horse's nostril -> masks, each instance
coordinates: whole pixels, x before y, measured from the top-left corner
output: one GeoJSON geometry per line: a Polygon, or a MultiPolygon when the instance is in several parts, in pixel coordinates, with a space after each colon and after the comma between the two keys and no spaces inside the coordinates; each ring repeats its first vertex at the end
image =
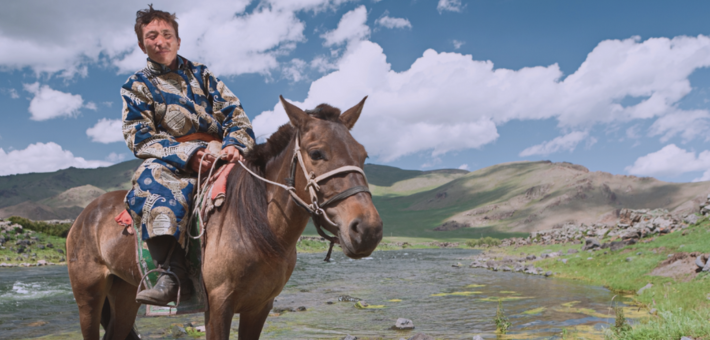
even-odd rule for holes
{"type": "Polygon", "coordinates": [[[355,233],[359,234],[360,232],[359,228],[360,222],[361,222],[359,218],[358,219],[354,219],[350,224],[350,230],[355,233]]]}

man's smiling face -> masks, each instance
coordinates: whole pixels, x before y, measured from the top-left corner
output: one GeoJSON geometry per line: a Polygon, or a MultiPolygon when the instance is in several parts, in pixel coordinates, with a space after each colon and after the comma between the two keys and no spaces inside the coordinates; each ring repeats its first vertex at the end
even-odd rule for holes
{"type": "Polygon", "coordinates": [[[143,52],[147,54],[152,60],[161,64],[168,66],[172,69],[176,68],[177,59],[177,55],[180,45],[180,39],[176,36],[174,28],[168,22],[157,19],[142,27],[143,34],[142,41],[139,45],[143,52]]]}

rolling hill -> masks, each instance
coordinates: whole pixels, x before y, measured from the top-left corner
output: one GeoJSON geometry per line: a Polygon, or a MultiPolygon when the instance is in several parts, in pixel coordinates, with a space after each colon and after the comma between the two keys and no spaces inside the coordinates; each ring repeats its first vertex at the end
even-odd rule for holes
{"type": "MultiPolygon", "coordinates": [[[[407,170],[382,165],[366,164],[365,168],[375,204],[385,223],[385,236],[413,237],[435,239],[464,239],[499,232],[516,232],[525,233],[567,223],[613,223],[620,208],[664,208],[678,214],[694,212],[710,192],[710,182],[686,183],[668,183],[651,178],[609,174],[604,172],[592,172],[580,165],[542,161],[505,163],[471,172],[453,169],[427,171],[407,170]]],[[[56,219],[73,218],[92,200],[107,191],[128,188],[133,171],[140,164],[139,159],[104,168],[92,169],[67,169],[51,173],[17,175],[0,177],[0,218],[17,215],[34,219],[56,219]]]]}

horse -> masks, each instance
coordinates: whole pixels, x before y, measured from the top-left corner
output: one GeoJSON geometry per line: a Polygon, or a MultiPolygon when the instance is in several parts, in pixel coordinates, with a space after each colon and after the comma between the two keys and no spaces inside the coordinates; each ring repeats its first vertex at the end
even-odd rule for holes
{"type": "MultiPolygon", "coordinates": [[[[362,168],[367,157],[366,149],[352,137],[350,131],[360,116],[366,97],[356,105],[341,114],[337,108],[322,103],[315,110],[304,111],[279,96],[290,122],[280,127],[265,143],[257,145],[248,153],[243,167],[236,165],[228,176],[226,199],[223,205],[215,210],[204,227],[202,275],[207,298],[205,317],[207,340],[228,339],[234,314],[239,313],[238,339],[243,340],[259,339],[263,326],[277,296],[290,278],[296,263],[296,245],[310,218],[333,235],[330,241],[338,243],[346,256],[355,259],[369,256],[381,241],[383,223],[373,203],[362,168]],[[259,175],[272,184],[266,183],[254,175],[259,175]]],[[[99,340],[101,325],[105,330],[104,340],[140,339],[133,326],[140,304],[135,301],[136,292],[142,278],[135,257],[135,237],[113,219],[124,210],[125,191],[114,191],[102,195],[87,206],[72,225],[66,241],[69,277],[78,308],[82,335],[85,340],[99,340]]]]}

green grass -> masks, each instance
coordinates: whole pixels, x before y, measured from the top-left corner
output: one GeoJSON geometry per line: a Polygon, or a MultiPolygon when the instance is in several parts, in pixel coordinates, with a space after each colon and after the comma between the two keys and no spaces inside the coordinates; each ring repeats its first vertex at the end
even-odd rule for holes
{"type": "Polygon", "coordinates": [[[23,229],[23,232],[18,234],[10,233],[0,235],[7,240],[4,246],[5,249],[0,249],[0,263],[18,264],[21,263],[35,263],[39,260],[45,260],[48,262],[58,263],[61,258],[66,258],[65,239],[60,237],[48,235],[40,233],[30,233],[23,229]],[[38,240],[21,254],[19,254],[10,248],[19,248],[14,244],[19,240],[29,240],[28,235],[31,237],[37,237],[38,240]],[[38,245],[46,245],[49,243],[53,244],[53,248],[38,249],[38,245]],[[58,252],[57,250],[63,251],[63,254],[58,252]],[[20,260],[17,259],[19,256],[20,260]]]}
{"type": "Polygon", "coordinates": [[[566,254],[566,250],[572,248],[581,250],[582,245],[539,245],[520,247],[516,250],[506,247],[505,252],[516,255],[522,253],[539,255],[543,252],[562,251],[563,255],[559,258],[547,259],[537,262],[536,266],[555,272],[557,277],[580,280],[596,285],[604,286],[620,294],[633,294],[648,283],[653,283],[652,287],[633,297],[640,307],[646,310],[654,308],[658,310],[658,315],[645,320],[628,330],[614,331],[607,332],[607,337],[613,339],[678,339],[682,336],[689,336],[702,339],[710,339],[710,301],[707,294],[710,293],[710,275],[700,274],[694,279],[685,282],[671,278],[647,275],[671,254],[681,252],[707,251],[710,240],[710,221],[704,217],[699,224],[685,229],[685,236],[679,231],[652,239],[646,239],[647,243],[637,243],[612,252],[608,249],[589,253],[566,254]],[[567,264],[561,263],[560,258],[568,258],[567,264]],[[630,257],[632,261],[625,261],[630,257]]]}

